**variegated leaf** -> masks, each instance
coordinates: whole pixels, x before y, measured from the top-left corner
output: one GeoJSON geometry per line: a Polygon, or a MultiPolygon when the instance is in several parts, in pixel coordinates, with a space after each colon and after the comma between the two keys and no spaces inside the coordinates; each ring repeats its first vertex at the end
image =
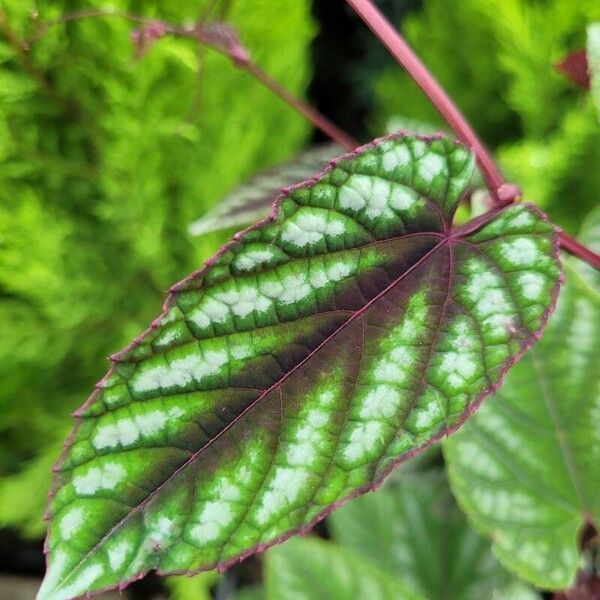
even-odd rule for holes
{"type": "Polygon", "coordinates": [[[456,229],[451,227],[453,214],[468,185],[473,166],[471,154],[448,139],[395,136],[372,143],[334,162],[317,178],[287,191],[277,202],[272,217],[239,236],[202,269],[173,288],[162,313],[147,332],[116,356],[112,368],[77,415],[78,422],[59,464],[49,514],[49,570],[39,598],[61,600],[135,579],[152,569],[165,573],[197,571],[226,565],[312,526],[343,500],[376,486],[396,465],[458,427],[501,380],[505,372],[541,332],[559,288],[556,230],[535,207],[523,203],[490,213],[456,229]]]}
{"type": "MultiPolygon", "coordinates": [[[[598,271],[571,257],[565,267],[566,283],[556,310],[541,341],[509,375],[503,388],[461,431],[444,445],[452,488],[466,513],[479,528],[492,537],[495,552],[506,567],[514,571],[522,578],[546,589],[565,589],[573,583],[582,564],[580,538],[586,523],[598,529],[600,518],[600,279],[598,271]]],[[[587,219],[580,235],[581,241],[596,251],[600,250],[600,210],[596,209],[587,219]]]]}

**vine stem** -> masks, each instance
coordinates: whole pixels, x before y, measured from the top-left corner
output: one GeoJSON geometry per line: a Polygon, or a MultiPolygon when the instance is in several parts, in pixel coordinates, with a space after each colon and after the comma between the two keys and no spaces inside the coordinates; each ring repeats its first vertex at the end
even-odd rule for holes
{"type": "Polygon", "coordinates": [[[576,239],[561,231],[559,234],[559,239],[562,249],[586,262],[591,266],[600,271],[600,256],[576,240],[576,239]]]}
{"type": "Polygon", "coordinates": [[[68,14],[56,20],[40,24],[37,33],[30,42],[38,42],[51,27],[89,18],[114,17],[131,21],[149,27],[158,25],[161,29],[156,38],[169,34],[190,38],[230,58],[236,66],[250,75],[276,95],[294,110],[303,116],[325,135],[342,146],[350,150],[360,146],[359,142],[338,127],[326,117],[300,98],[294,95],[269,75],[257,64],[251,60],[249,52],[241,44],[236,31],[222,23],[217,22],[212,25],[221,26],[223,35],[215,35],[213,30],[204,27],[210,12],[216,2],[200,15],[199,21],[191,26],[175,27],[160,21],[124,12],[101,10],[87,10],[68,14]]]}
{"type": "MultiPolygon", "coordinates": [[[[520,196],[519,188],[506,182],[491,156],[467,121],[443,89],[408,45],[370,0],[345,0],[359,15],[422,89],[462,142],[473,150],[495,205],[509,204],[520,196]]],[[[305,102],[292,94],[283,86],[272,78],[250,59],[249,55],[241,45],[230,47],[206,38],[200,26],[202,21],[191,28],[175,28],[167,25],[164,32],[191,38],[230,57],[235,65],[244,70],[308,120],[332,140],[349,149],[356,148],[360,144],[327,118],[305,102]]],[[[91,10],[69,14],[55,21],[39,25],[38,33],[32,41],[37,41],[44,36],[49,28],[66,22],[94,17],[119,17],[149,26],[158,21],[127,13],[97,10],[91,10]]],[[[600,270],[600,256],[584,246],[562,231],[559,236],[562,248],[600,270]]],[[[27,59],[25,47],[19,43],[19,48],[27,59]]]]}
{"type": "Polygon", "coordinates": [[[288,90],[273,79],[256,64],[257,63],[249,62],[241,67],[264,85],[285,102],[311,122],[316,128],[320,130],[331,139],[350,150],[359,146],[359,142],[351,137],[323,115],[299,98],[292,95],[288,90]]]}
{"type": "MultiPolygon", "coordinates": [[[[516,186],[506,183],[499,169],[486,148],[455,104],[399,33],[373,4],[370,0],[345,0],[384,45],[401,66],[403,66],[412,78],[427,96],[461,141],[473,151],[495,204],[501,206],[515,201],[521,194],[516,186]]],[[[600,256],[564,232],[558,232],[561,248],[586,262],[600,271],[600,256]]]]}
{"type": "Polygon", "coordinates": [[[170,32],[195,39],[200,43],[230,58],[234,65],[247,73],[277,96],[293,109],[304,117],[329,138],[349,150],[356,148],[360,143],[338,127],[326,117],[300,98],[294,95],[290,91],[269,75],[256,63],[250,59],[250,54],[237,38],[237,33],[230,29],[233,39],[228,39],[226,43],[203,31],[202,27],[195,26],[191,29],[184,28],[182,29],[172,28],[170,32]]]}
{"type": "Polygon", "coordinates": [[[494,161],[481,141],[448,95],[409,46],[375,6],[368,0],[347,0],[348,3],[386,47],[396,60],[400,63],[428,97],[432,103],[455,132],[461,142],[473,150],[480,168],[490,192],[494,197],[495,203],[506,202],[507,198],[500,198],[499,189],[506,183],[494,161]]]}

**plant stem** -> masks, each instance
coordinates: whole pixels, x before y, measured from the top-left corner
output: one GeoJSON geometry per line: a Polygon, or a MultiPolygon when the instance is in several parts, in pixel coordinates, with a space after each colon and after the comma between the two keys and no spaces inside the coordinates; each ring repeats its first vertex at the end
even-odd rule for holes
{"type": "Polygon", "coordinates": [[[300,99],[292,95],[289,91],[263,71],[259,66],[252,62],[248,62],[240,66],[269,89],[290,106],[310,121],[315,127],[321,131],[331,139],[350,150],[355,148],[361,144],[355,140],[339,128],[322,114],[300,99]]]}
{"type": "MultiPolygon", "coordinates": [[[[462,142],[473,151],[495,204],[502,205],[511,203],[520,196],[519,188],[506,183],[499,169],[485,147],[464,117],[447,94],[401,36],[390,24],[370,0],[345,0],[400,63],[428,97],[462,142]]],[[[600,270],[600,256],[563,232],[559,232],[560,246],[566,251],[582,259],[596,269],[600,270]]]]}
{"type": "Polygon", "coordinates": [[[559,236],[560,244],[562,249],[586,262],[594,268],[600,271],[600,256],[585,246],[580,243],[574,238],[563,232],[559,232],[559,236]]]}
{"type": "Polygon", "coordinates": [[[170,33],[194,39],[200,43],[215,50],[231,59],[235,66],[245,71],[309,121],[318,129],[331,139],[348,149],[356,148],[360,143],[339,128],[326,117],[299,98],[295,96],[252,61],[249,52],[241,43],[236,30],[224,24],[214,23],[205,27],[200,23],[191,28],[170,28],[170,33]]]}
{"type": "Polygon", "coordinates": [[[370,0],[347,0],[348,3],[386,47],[400,65],[404,67],[409,74],[431,101],[434,106],[455,132],[461,142],[473,150],[484,178],[496,204],[499,203],[498,190],[505,182],[497,166],[485,147],[451,99],[408,45],[370,0]]]}
{"type": "Polygon", "coordinates": [[[11,27],[6,14],[4,10],[0,10],[0,33],[2,33],[8,42],[16,51],[25,70],[35,79],[43,90],[51,97],[56,98],[47,80],[44,75],[33,63],[28,53],[28,45],[18,37],[11,27]]]}
{"type": "MultiPolygon", "coordinates": [[[[249,54],[239,43],[234,46],[228,47],[222,43],[218,43],[218,38],[205,34],[204,24],[210,10],[203,12],[198,22],[191,27],[175,27],[165,24],[164,32],[193,39],[203,45],[211,48],[229,57],[237,67],[244,70],[256,79],[296,111],[302,115],[329,138],[350,150],[360,145],[358,141],[354,139],[339,128],[326,117],[302,100],[291,93],[277,81],[272,78],[255,63],[251,61],[249,54]]],[[[102,17],[115,17],[128,20],[145,25],[150,25],[159,21],[123,12],[100,10],[88,10],[68,14],[57,20],[41,24],[36,35],[32,41],[37,41],[46,34],[49,28],[72,21],[102,17]]],[[[216,3],[208,6],[211,10],[216,3]]]]}

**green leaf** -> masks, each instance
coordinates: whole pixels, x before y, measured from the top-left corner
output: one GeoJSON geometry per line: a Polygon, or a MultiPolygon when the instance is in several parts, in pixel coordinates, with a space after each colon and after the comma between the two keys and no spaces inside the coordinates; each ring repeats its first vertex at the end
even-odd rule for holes
{"type": "Polygon", "coordinates": [[[268,600],[346,600],[354,598],[362,598],[372,600],[425,600],[401,583],[398,576],[394,577],[371,565],[352,553],[332,543],[316,539],[308,538],[291,540],[284,545],[270,550],[266,557],[266,584],[268,600]]]}
{"type": "Polygon", "coordinates": [[[360,553],[366,560],[392,575],[400,575],[409,586],[431,600],[442,598],[449,600],[479,600],[483,598],[496,598],[507,582],[508,577],[491,555],[489,542],[470,528],[452,498],[443,472],[428,471],[405,474],[389,483],[376,492],[355,499],[335,512],[328,521],[334,538],[350,549],[360,553]]]}
{"type": "Polygon", "coordinates": [[[590,76],[590,89],[600,120],[600,22],[596,22],[588,26],[587,31],[587,55],[588,69],[590,76]]]}
{"type": "Polygon", "coordinates": [[[325,166],[327,160],[342,152],[343,148],[337,144],[324,144],[304,151],[291,160],[277,165],[257,174],[236,188],[200,218],[192,223],[188,229],[189,233],[194,236],[199,236],[207,233],[250,224],[269,215],[273,203],[280,193],[281,189],[305,180],[312,176],[325,166]]]}
{"type": "Polygon", "coordinates": [[[567,281],[556,310],[542,339],[510,373],[500,393],[489,400],[461,431],[444,445],[452,488],[460,503],[476,526],[492,537],[495,552],[503,564],[527,580],[545,588],[566,588],[573,580],[580,562],[579,537],[583,525],[588,519],[597,524],[600,515],[600,290],[579,268],[569,265],[566,270],[567,281]]]}
{"type": "Polygon", "coordinates": [[[223,568],[296,532],[307,530],[342,501],[379,483],[396,465],[457,428],[499,382],[506,371],[542,330],[559,288],[556,230],[535,207],[523,203],[494,212],[452,230],[452,217],[469,181],[474,159],[464,148],[446,139],[396,136],[378,141],[332,163],[320,178],[296,187],[278,199],[274,216],[237,237],[203,268],[172,288],[162,313],[142,336],[113,358],[113,366],[78,413],[78,422],[58,466],[49,513],[49,570],[39,598],[61,599],[126,582],[152,569],[167,573],[223,568]]]}

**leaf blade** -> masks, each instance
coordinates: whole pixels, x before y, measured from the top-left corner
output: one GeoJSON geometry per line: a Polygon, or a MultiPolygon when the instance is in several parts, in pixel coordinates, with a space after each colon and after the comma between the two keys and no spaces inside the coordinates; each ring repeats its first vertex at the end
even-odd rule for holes
{"type": "Polygon", "coordinates": [[[346,504],[328,518],[329,531],[334,539],[369,563],[396,577],[400,576],[407,585],[430,600],[442,598],[449,600],[478,600],[482,598],[540,598],[535,592],[511,577],[491,555],[491,543],[471,528],[453,499],[443,471],[435,467],[412,471],[410,465],[399,470],[375,493],[363,495],[346,504]]]}
{"type": "Polygon", "coordinates": [[[289,544],[270,550],[266,557],[267,576],[266,581],[267,597],[273,600],[292,598],[299,600],[317,600],[324,597],[333,600],[343,600],[349,598],[371,598],[379,600],[426,600],[424,597],[413,591],[400,580],[363,561],[351,552],[334,544],[320,540],[307,538],[291,540],[289,544]]]}
{"type": "Polygon", "coordinates": [[[39,597],[65,598],[132,579],[153,568],[168,573],[222,567],[311,526],[343,500],[380,482],[396,465],[460,425],[543,327],[559,287],[555,230],[535,208],[523,204],[492,213],[458,229],[450,230],[452,216],[467,186],[473,162],[467,151],[443,138],[396,136],[368,145],[332,164],[319,179],[293,188],[279,200],[274,216],[247,231],[200,270],[173,288],[164,311],[149,330],[114,358],[114,366],[79,412],[79,423],[60,463],[50,513],[51,572],[39,597]],[[95,525],[80,533],[81,523],[95,525]]]}
{"type": "Polygon", "coordinates": [[[600,349],[597,327],[600,317],[600,295],[587,271],[575,263],[566,267],[567,281],[556,311],[541,341],[512,371],[498,397],[490,400],[479,414],[456,436],[444,444],[452,489],[468,515],[483,532],[493,535],[495,553],[505,566],[536,585],[552,589],[564,588],[572,583],[580,562],[579,535],[585,520],[596,522],[600,513],[597,497],[597,431],[595,427],[594,408],[599,371],[595,357],[600,349]]]}
{"type": "Polygon", "coordinates": [[[359,497],[332,514],[330,521],[334,538],[347,547],[361,553],[364,558],[392,575],[400,574],[409,585],[427,598],[445,597],[465,600],[491,597],[506,580],[490,556],[489,543],[467,527],[466,522],[452,501],[443,473],[433,471],[402,475],[395,484],[383,487],[375,493],[359,497]]]}

